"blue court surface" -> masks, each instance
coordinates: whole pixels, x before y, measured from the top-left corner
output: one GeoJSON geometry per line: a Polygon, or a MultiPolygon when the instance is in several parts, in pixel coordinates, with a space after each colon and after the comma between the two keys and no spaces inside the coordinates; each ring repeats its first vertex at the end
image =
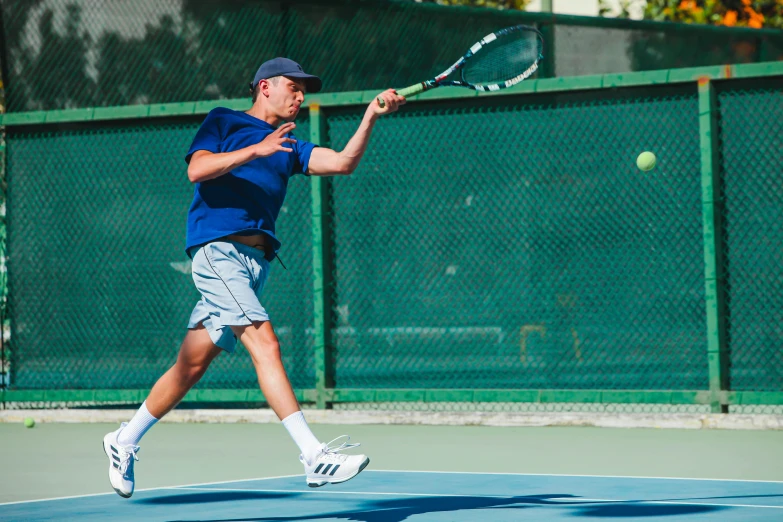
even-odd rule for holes
{"type": "Polygon", "coordinates": [[[314,489],[306,487],[303,476],[293,476],[143,490],[137,490],[132,499],[126,500],[113,493],[57,499],[1,504],[0,520],[84,520],[204,521],[225,522],[254,521],[360,521],[364,522],[573,520],[577,519],[646,520],[714,520],[718,521],[783,520],[783,482],[583,476],[383,471],[368,470],[347,483],[314,489]]]}

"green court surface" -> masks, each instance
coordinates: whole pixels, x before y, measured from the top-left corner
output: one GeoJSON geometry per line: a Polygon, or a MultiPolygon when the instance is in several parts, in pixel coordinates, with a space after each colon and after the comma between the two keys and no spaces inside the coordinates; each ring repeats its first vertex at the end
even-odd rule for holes
{"type": "MultiPolygon", "coordinates": [[[[312,424],[315,434],[324,441],[347,433],[372,460],[368,470],[490,472],[528,474],[583,475],[783,481],[783,431],[572,428],[564,427],[524,428],[517,427],[358,425],[345,426],[312,424]]],[[[186,424],[160,423],[145,436],[136,466],[137,489],[215,482],[302,474],[297,450],[280,424],[186,424]]],[[[117,426],[108,424],[40,424],[28,430],[22,424],[0,423],[0,503],[111,492],[107,477],[107,461],[100,444],[104,434],[117,426]]]]}

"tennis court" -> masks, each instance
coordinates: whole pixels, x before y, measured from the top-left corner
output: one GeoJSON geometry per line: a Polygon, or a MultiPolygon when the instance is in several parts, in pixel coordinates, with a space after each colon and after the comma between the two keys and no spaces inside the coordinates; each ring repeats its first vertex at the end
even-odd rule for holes
{"type": "MultiPolygon", "coordinates": [[[[553,14],[407,0],[101,0],[0,1],[0,460],[0,520],[325,521],[385,522],[619,520],[716,521],[783,520],[783,155],[783,34],[781,30],[553,14]],[[325,445],[346,433],[360,448],[325,445]]],[[[745,3],[730,25],[761,24],[764,18],[745,3]]],[[[700,1],[679,4],[678,9],[703,12],[700,1]]]]}
{"type": "Polygon", "coordinates": [[[30,430],[18,424],[0,424],[0,459],[5,470],[0,481],[0,520],[138,520],[201,521],[278,520],[430,521],[615,519],[620,520],[779,520],[783,506],[783,432],[747,430],[681,430],[443,426],[314,425],[314,431],[326,437],[349,432],[373,461],[368,468],[350,482],[315,489],[306,487],[299,463],[286,451],[292,444],[278,424],[185,424],[163,423],[145,438],[136,473],[139,488],[129,500],[118,497],[107,484],[105,458],[97,443],[112,424],[41,424],[30,430]]]}
{"type": "Polygon", "coordinates": [[[0,506],[0,513],[10,519],[31,520],[69,519],[92,520],[129,520],[204,521],[220,522],[239,521],[351,520],[368,522],[484,520],[511,521],[522,520],[572,520],[576,517],[587,518],[635,519],[641,517],[678,517],[682,520],[778,520],[783,509],[783,483],[681,480],[617,477],[581,477],[532,475],[381,471],[369,471],[348,487],[338,490],[314,491],[302,486],[301,477],[282,477],[212,484],[200,484],[140,491],[127,504],[110,494],[0,506]]]}

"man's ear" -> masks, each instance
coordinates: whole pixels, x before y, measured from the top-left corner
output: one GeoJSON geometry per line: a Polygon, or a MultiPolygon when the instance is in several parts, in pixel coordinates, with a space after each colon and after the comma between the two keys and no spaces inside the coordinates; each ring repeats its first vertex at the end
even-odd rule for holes
{"type": "Polygon", "coordinates": [[[259,82],[259,92],[266,97],[269,97],[269,93],[270,83],[267,79],[261,79],[259,82]]]}

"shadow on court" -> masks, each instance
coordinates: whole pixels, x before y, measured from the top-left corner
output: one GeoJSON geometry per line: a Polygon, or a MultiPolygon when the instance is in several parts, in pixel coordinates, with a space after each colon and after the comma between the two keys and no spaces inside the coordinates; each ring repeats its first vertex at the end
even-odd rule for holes
{"type": "MultiPolygon", "coordinates": [[[[571,495],[538,495],[534,496],[500,497],[477,496],[404,498],[362,502],[360,509],[345,511],[334,511],[317,515],[285,516],[250,518],[193,519],[172,521],[173,522],[231,522],[250,521],[259,522],[337,519],[360,522],[402,522],[415,515],[489,509],[516,509],[520,510],[543,506],[558,507],[572,510],[569,514],[573,516],[604,518],[635,517],[653,517],[700,514],[720,511],[728,508],[713,506],[684,505],[672,504],[661,505],[632,501],[610,503],[577,502],[578,497],[571,495]],[[555,499],[575,499],[560,503],[555,499]]],[[[208,502],[211,500],[199,500],[199,494],[184,496],[193,498],[193,502],[208,502]]],[[[276,494],[273,498],[285,498],[288,494],[276,494]]],[[[251,496],[242,499],[264,498],[264,495],[251,496]]],[[[157,503],[155,498],[144,500],[145,503],[157,503]]],[[[213,501],[223,501],[222,495],[218,495],[213,501]]],[[[298,495],[292,492],[291,497],[298,495]]]]}
{"type": "Polygon", "coordinates": [[[580,508],[577,512],[572,515],[576,516],[600,518],[641,517],[681,516],[708,513],[729,509],[725,507],[709,506],[685,505],[668,504],[664,505],[660,504],[636,504],[628,503],[606,504],[580,508]]]}

